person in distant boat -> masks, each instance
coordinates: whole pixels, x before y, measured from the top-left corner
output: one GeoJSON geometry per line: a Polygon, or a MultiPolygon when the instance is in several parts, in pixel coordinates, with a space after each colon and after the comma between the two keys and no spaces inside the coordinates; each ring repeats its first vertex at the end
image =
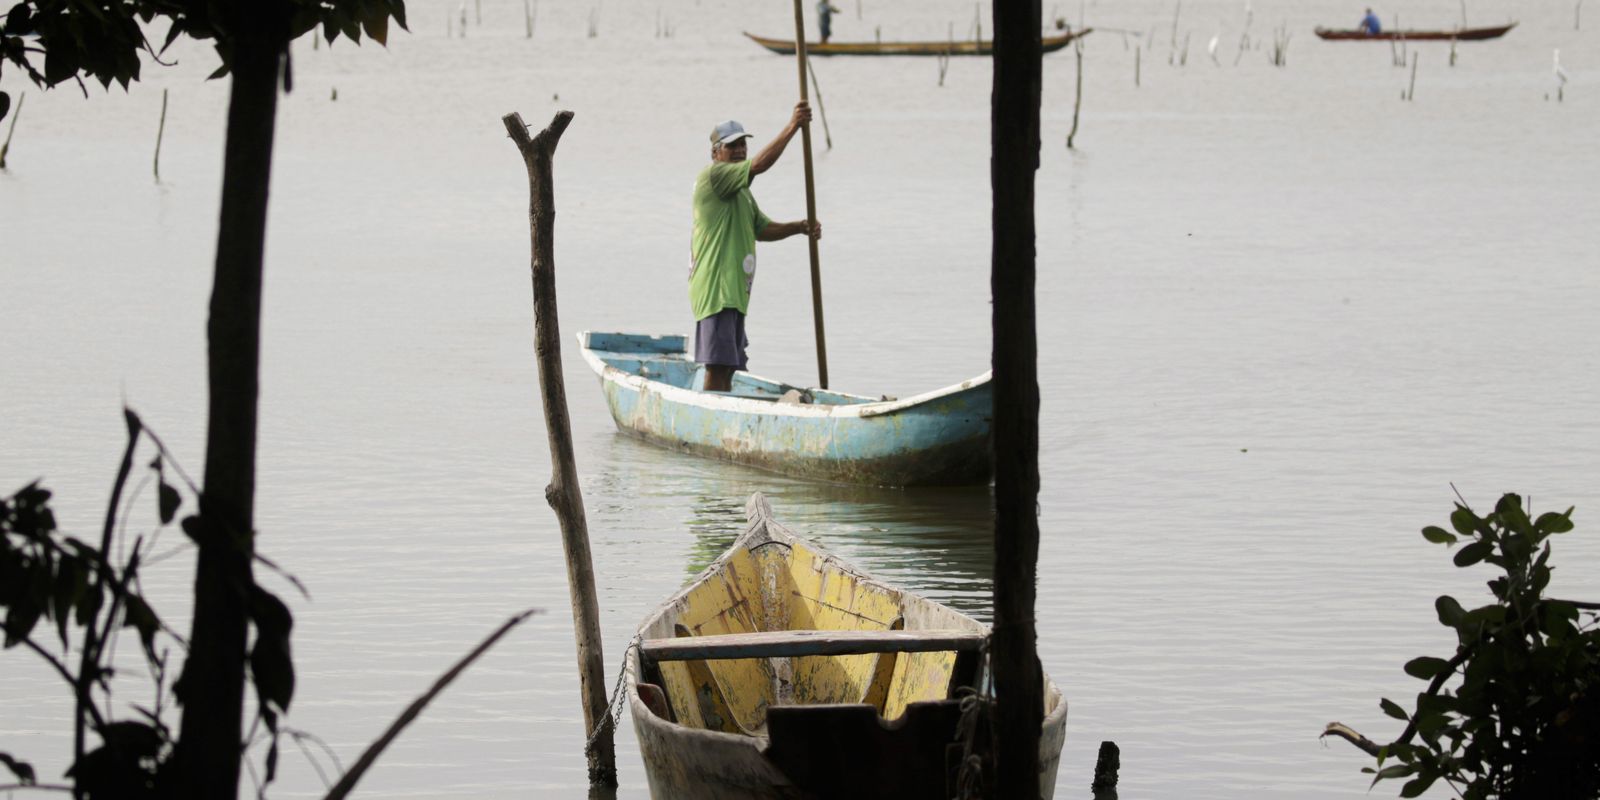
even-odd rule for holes
{"type": "Polygon", "coordinates": [[[1371,8],[1367,8],[1359,26],[1359,30],[1366,35],[1375,35],[1381,33],[1381,25],[1379,20],[1371,8]]]}
{"type": "Polygon", "coordinates": [[[734,371],[746,369],[748,340],[745,334],[745,318],[756,269],[755,242],[781,240],[801,233],[819,239],[822,225],[808,221],[772,222],[759,208],[749,188],[754,178],[772,167],[796,133],[811,120],[812,113],[807,102],[798,102],[786,127],[752,159],[746,159],[749,135],[738,121],[730,120],[717,124],[711,134],[711,163],[698,174],[694,190],[689,295],[696,322],[695,361],[706,366],[705,391],[730,391],[734,371]]]}
{"type": "Polygon", "coordinates": [[[840,13],[840,9],[832,6],[829,0],[819,0],[816,7],[818,18],[820,42],[827,43],[831,35],[831,16],[835,13],[840,13]]]}

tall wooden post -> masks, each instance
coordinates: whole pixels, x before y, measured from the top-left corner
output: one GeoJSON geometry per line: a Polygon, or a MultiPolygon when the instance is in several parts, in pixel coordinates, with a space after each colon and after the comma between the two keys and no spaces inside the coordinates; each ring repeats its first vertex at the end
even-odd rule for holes
{"type": "MultiPolygon", "coordinates": [[[[814,316],[814,324],[820,388],[827,389],[829,385],[826,356],[819,259],[818,242],[814,236],[808,236],[814,316]]],[[[807,59],[803,13],[801,0],[794,0],[797,64],[798,68],[800,100],[808,102],[807,59]]],[[[815,194],[812,161],[812,150],[809,124],[801,126],[806,196],[807,219],[812,225],[816,224],[815,194]]]]}
{"type": "Polygon", "coordinates": [[[1013,800],[1029,800],[1040,797],[1038,761],[1043,713],[1043,678],[1036,650],[1035,601],[1039,535],[1037,505],[1039,485],[1037,351],[1035,320],[1035,254],[1034,181],[1040,150],[1041,49],[1040,0],[994,2],[991,181],[993,194],[992,294],[995,482],[995,558],[993,639],[991,650],[997,708],[996,747],[997,797],[1013,800]]]}
{"type": "Polygon", "coordinates": [[[575,463],[563,379],[557,311],[553,240],[555,211],[553,193],[552,160],[558,141],[574,115],[569,111],[558,112],[548,127],[532,138],[518,113],[504,115],[503,122],[522,155],[530,180],[530,219],[532,243],[532,276],[535,319],[535,346],[543,405],[554,474],[544,493],[559,521],[566,558],[574,621],[586,737],[593,736],[585,748],[591,784],[617,785],[612,723],[608,715],[605,674],[597,597],[583,503],[575,463]]]}

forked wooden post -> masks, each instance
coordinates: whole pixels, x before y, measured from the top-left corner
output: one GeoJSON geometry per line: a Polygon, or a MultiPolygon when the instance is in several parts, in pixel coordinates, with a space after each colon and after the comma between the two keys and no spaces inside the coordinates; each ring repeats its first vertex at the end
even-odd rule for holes
{"type": "Polygon", "coordinates": [[[1040,151],[1041,51],[1040,0],[995,3],[991,129],[993,350],[995,498],[994,622],[991,655],[997,711],[995,771],[998,797],[1019,800],[1040,797],[1038,764],[1043,714],[1043,675],[1036,648],[1035,607],[1039,537],[1038,510],[1039,477],[1038,460],[1040,395],[1037,382],[1034,186],[1040,151]]]}
{"type": "Polygon", "coordinates": [[[576,468],[562,373],[553,248],[554,216],[552,161],[558,141],[574,115],[569,111],[558,112],[548,127],[533,137],[517,112],[502,118],[527,167],[530,184],[531,263],[535,320],[535,346],[543,407],[554,473],[544,495],[558,517],[566,559],[573,612],[586,736],[593,738],[585,747],[591,784],[617,785],[612,723],[607,710],[605,669],[594,575],[583,504],[576,468]]]}
{"type": "MultiPolygon", "coordinates": [[[[817,238],[807,235],[808,242],[813,299],[814,323],[820,388],[827,389],[829,385],[826,355],[818,245],[817,238]]],[[[794,7],[800,99],[808,102],[807,59],[803,12],[801,0],[793,0],[794,7]]],[[[816,224],[815,194],[812,161],[812,150],[809,123],[801,127],[807,212],[807,219],[812,225],[816,224]]]]}

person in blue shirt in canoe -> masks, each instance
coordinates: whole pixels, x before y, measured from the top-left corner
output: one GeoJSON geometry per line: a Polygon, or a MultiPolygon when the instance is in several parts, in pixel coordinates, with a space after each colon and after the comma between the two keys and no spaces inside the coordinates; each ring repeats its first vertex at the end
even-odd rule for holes
{"type": "Polygon", "coordinates": [[[819,0],[816,8],[818,17],[820,42],[827,43],[831,35],[831,16],[835,13],[840,13],[840,9],[832,6],[829,0],[819,0]]]}
{"type": "Polygon", "coordinates": [[[1369,8],[1367,8],[1359,26],[1359,30],[1366,35],[1375,35],[1381,33],[1381,24],[1376,14],[1369,8]]]}

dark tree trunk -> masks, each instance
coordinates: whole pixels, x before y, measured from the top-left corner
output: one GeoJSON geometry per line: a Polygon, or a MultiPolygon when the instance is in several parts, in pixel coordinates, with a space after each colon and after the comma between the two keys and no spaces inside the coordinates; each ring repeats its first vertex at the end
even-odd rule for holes
{"type": "Polygon", "coordinates": [[[199,545],[190,651],[182,675],[183,724],[175,758],[178,797],[236,798],[240,769],[249,594],[253,585],[252,566],[262,268],[282,35],[278,21],[281,2],[241,3],[234,46],[218,245],[208,328],[209,407],[207,449],[199,525],[191,531],[199,545]]]}
{"type": "Polygon", "coordinates": [[[996,757],[997,798],[1029,800],[1039,797],[1038,752],[1043,714],[1043,680],[1036,650],[1035,601],[1039,531],[1037,514],[1039,397],[1036,362],[1034,177],[1038,166],[1041,71],[1040,0],[1019,0],[994,3],[995,33],[992,114],[993,251],[992,255],[995,487],[995,571],[992,658],[997,706],[996,757]]]}

